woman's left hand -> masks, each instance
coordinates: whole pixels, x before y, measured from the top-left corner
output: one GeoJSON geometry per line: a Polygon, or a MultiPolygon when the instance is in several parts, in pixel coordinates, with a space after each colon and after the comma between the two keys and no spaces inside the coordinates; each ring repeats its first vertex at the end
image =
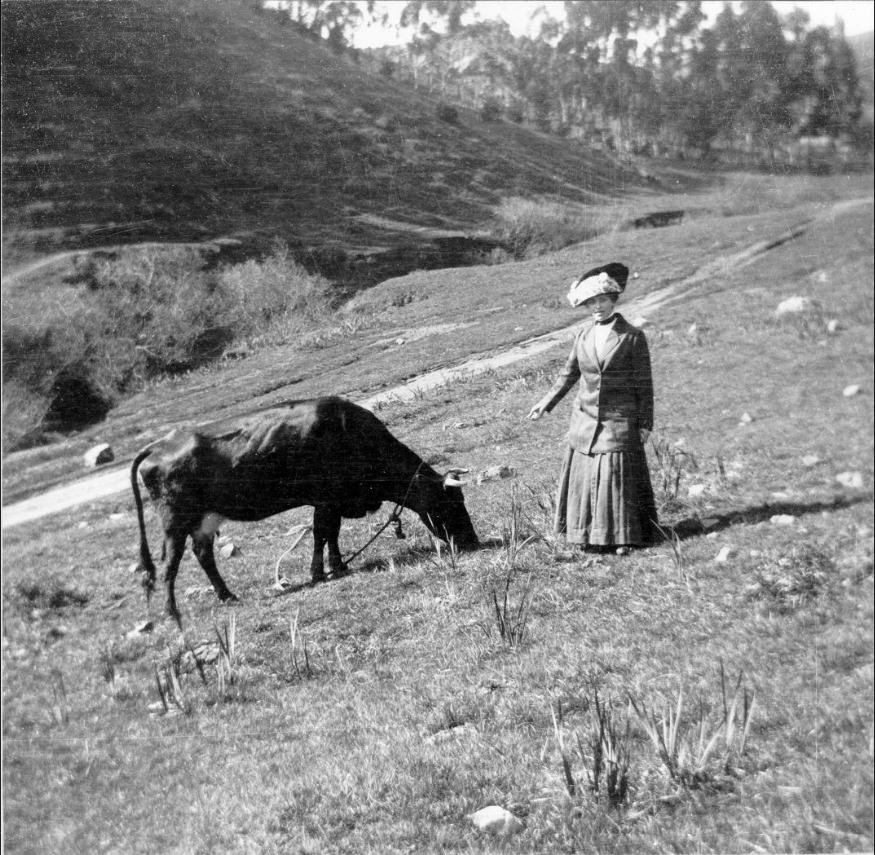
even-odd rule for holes
{"type": "Polygon", "coordinates": [[[639,432],[640,444],[645,445],[650,436],[650,430],[643,428],[639,428],[639,432]]]}

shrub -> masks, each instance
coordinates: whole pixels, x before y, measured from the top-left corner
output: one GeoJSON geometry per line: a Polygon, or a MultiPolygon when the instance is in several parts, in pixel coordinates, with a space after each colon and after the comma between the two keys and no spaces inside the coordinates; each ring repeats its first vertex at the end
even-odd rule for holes
{"type": "Polygon", "coordinates": [[[519,106],[513,106],[508,109],[506,115],[509,120],[514,123],[519,124],[523,123],[524,119],[524,114],[522,110],[519,106]]]}
{"type": "Polygon", "coordinates": [[[487,97],[482,103],[480,111],[480,117],[483,122],[495,122],[500,120],[503,114],[504,110],[503,106],[500,101],[493,97],[487,97]]]}
{"type": "Polygon", "coordinates": [[[444,122],[452,124],[458,124],[459,120],[459,115],[457,107],[440,102],[436,109],[436,114],[438,119],[444,122]]]}
{"type": "Polygon", "coordinates": [[[157,252],[137,248],[111,255],[93,256],[78,272],[77,282],[81,287],[59,301],[54,295],[36,296],[15,315],[28,321],[7,323],[3,336],[4,410],[8,417],[3,430],[8,449],[36,443],[41,430],[78,429],[103,418],[118,396],[137,390],[149,379],[189,370],[219,357],[233,341],[263,338],[273,343],[293,338],[334,307],[331,284],[295,263],[286,246],[278,244],[266,258],[207,272],[199,251],[187,249],[157,252]]]}
{"type": "Polygon", "coordinates": [[[538,256],[593,237],[598,233],[587,221],[586,211],[582,205],[569,203],[546,202],[515,197],[503,201],[497,210],[493,231],[496,239],[509,248],[516,260],[538,256]]]}

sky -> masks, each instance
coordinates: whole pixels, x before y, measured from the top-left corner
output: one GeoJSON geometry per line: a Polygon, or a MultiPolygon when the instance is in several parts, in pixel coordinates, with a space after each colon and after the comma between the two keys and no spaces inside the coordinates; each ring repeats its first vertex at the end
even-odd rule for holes
{"type": "MultiPolygon", "coordinates": [[[[801,8],[809,14],[811,26],[823,25],[832,27],[839,17],[844,23],[846,36],[873,31],[873,11],[875,7],[873,0],[771,0],[773,6],[779,14],[785,15],[795,7],[801,8]]],[[[563,16],[564,1],[560,0],[479,0],[477,7],[480,18],[504,18],[515,35],[527,34],[532,13],[542,7],[552,17],[559,18],[563,16]]],[[[371,47],[389,43],[398,43],[398,36],[392,29],[386,30],[369,27],[358,31],[353,39],[357,47],[371,47]]],[[[404,0],[378,0],[377,6],[386,9],[396,23],[401,10],[405,4],[404,0]]],[[[724,6],[723,0],[704,0],[703,9],[712,21],[724,6]]],[[[538,25],[529,34],[534,36],[538,25]]]]}

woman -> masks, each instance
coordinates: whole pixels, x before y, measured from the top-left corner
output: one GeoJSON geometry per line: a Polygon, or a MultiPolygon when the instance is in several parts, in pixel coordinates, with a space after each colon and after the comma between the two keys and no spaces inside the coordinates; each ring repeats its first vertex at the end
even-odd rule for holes
{"type": "Polygon", "coordinates": [[[657,515],[644,449],[653,425],[653,391],[649,352],[645,335],[614,310],[616,302],[626,286],[629,271],[623,264],[611,263],[589,270],[573,283],[567,297],[573,307],[582,306],[590,312],[593,322],[585,325],[577,335],[565,366],[548,393],[529,411],[529,418],[536,420],[553,409],[579,379],[582,384],[572,413],[558,495],[555,534],[564,534],[568,543],[601,551],[609,549],[625,556],[632,548],[652,544],[658,540],[657,515]]]}

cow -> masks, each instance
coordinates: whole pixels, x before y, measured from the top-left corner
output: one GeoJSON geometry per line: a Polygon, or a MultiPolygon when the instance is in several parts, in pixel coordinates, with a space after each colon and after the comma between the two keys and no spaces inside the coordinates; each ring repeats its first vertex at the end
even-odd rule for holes
{"type": "Polygon", "coordinates": [[[138,477],[158,507],[164,535],[166,611],[182,627],[173,586],[188,537],[195,555],[221,601],[236,600],[219,573],[213,551],[214,535],[224,520],[257,521],[299,506],[312,505],[314,546],[310,569],[313,583],[325,580],[324,549],[327,544],[329,569],[336,574],[346,570],[337,542],[342,518],[359,518],[376,511],[385,500],[416,512],[433,535],[463,550],[477,549],[479,542],[464,502],[458,475],[468,470],[454,469],[442,476],[392,434],[373,413],[341,397],[326,397],[296,401],[186,431],[176,431],[140,450],[131,464],[130,475],[140,532],[140,564],[148,596],[153,591],[156,572],[147,541],[138,477]]]}

